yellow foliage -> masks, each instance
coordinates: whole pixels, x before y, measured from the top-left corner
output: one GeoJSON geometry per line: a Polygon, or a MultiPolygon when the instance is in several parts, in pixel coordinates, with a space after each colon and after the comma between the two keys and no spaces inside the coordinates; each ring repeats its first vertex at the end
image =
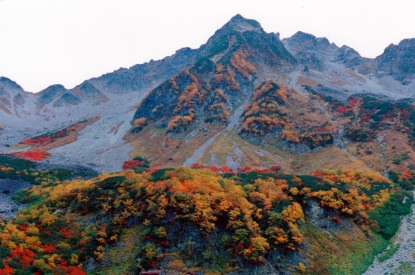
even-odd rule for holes
{"type": "Polygon", "coordinates": [[[298,221],[299,219],[303,219],[304,217],[303,209],[302,208],[300,204],[296,202],[294,202],[284,210],[283,209],[282,214],[287,222],[294,223],[298,221]]]}
{"type": "Polygon", "coordinates": [[[283,130],[283,138],[289,139],[294,142],[300,137],[297,134],[291,130],[291,126],[285,121],[284,116],[286,117],[287,109],[282,106],[287,100],[287,96],[286,89],[281,85],[271,81],[267,81],[256,87],[253,97],[252,103],[247,106],[244,113],[244,121],[241,129],[254,135],[265,135],[265,134],[275,130],[283,130]]]}
{"type": "Polygon", "coordinates": [[[304,264],[300,262],[296,268],[299,273],[305,273],[307,269],[306,270],[306,266],[304,264]]]}

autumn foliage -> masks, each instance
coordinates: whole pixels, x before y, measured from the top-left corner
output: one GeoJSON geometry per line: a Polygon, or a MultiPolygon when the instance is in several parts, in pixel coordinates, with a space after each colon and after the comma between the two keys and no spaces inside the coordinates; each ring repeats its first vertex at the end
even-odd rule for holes
{"type": "Polygon", "coordinates": [[[87,126],[97,121],[100,117],[95,117],[79,122],[67,127],[57,131],[44,134],[35,137],[29,138],[18,143],[21,145],[28,145],[34,148],[38,149],[47,150],[67,144],[72,142],[77,139],[77,134],[87,126]]]}
{"type": "MultiPolygon", "coordinates": [[[[174,251],[186,257],[195,257],[200,254],[220,253],[221,259],[227,259],[233,267],[238,264],[230,259],[237,259],[245,265],[258,265],[265,263],[272,250],[289,251],[298,250],[304,241],[303,224],[306,218],[305,211],[309,201],[314,200],[325,210],[331,210],[326,219],[339,227],[344,219],[349,219],[367,233],[372,229],[386,238],[396,229],[380,217],[388,210],[394,218],[405,212],[394,213],[395,201],[402,199],[403,193],[391,182],[377,173],[364,173],[346,170],[340,171],[325,170],[302,176],[291,176],[282,174],[279,165],[267,168],[242,167],[236,171],[226,166],[219,167],[196,164],[191,168],[181,167],[174,169],[153,169],[145,159],[138,157],[123,164],[126,171],[112,174],[104,174],[95,178],[62,182],[56,181],[47,181],[25,192],[19,199],[32,205],[19,213],[15,220],[6,221],[0,220],[0,275],[23,271],[41,274],[87,274],[83,270],[86,262],[106,263],[112,248],[125,243],[122,236],[133,228],[138,228],[141,235],[135,256],[140,259],[138,265],[143,268],[155,268],[168,251],[174,251]],[[189,233],[197,242],[192,246],[185,242],[189,237],[189,233]]],[[[207,256],[203,257],[199,264],[203,265],[207,256]]]]}
{"type": "Polygon", "coordinates": [[[287,99],[286,90],[275,82],[269,82],[265,82],[258,86],[255,91],[253,97],[253,102],[247,106],[244,115],[244,121],[242,127],[242,131],[257,136],[262,136],[270,132],[287,128],[289,130],[289,126],[284,118],[286,112],[281,107],[287,99]]]}
{"type": "MultiPolygon", "coordinates": [[[[190,259],[200,265],[219,264],[219,259],[225,259],[228,267],[235,268],[241,263],[246,266],[265,264],[275,250],[283,252],[298,250],[305,241],[304,227],[307,217],[305,213],[310,201],[316,201],[327,215],[322,219],[340,227],[344,219],[348,219],[369,235],[375,232],[388,239],[396,232],[400,215],[406,214],[412,202],[411,197],[389,180],[374,172],[365,173],[349,170],[321,170],[305,176],[294,176],[282,174],[280,165],[267,168],[241,167],[235,170],[227,166],[218,167],[195,164],[191,168],[161,169],[149,167],[149,162],[139,156],[124,163],[124,171],[112,174],[103,174],[95,178],[64,181],[52,177],[46,178],[49,173],[27,171],[19,175],[34,173],[41,178],[41,184],[29,190],[22,191],[17,198],[18,202],[27,203],[30,207],[19,212],[14,220],[5,221],[0,218],[0,274],[30,273],[35,274],[86,274],[84,268],[86,263],[95,262],[97,268],[107,263],[118,247],[128,245],[125,235],[132,230],[140,233],[134,236],[136,249],[131,252],[135,264],[128,267],[135,272],[138,266],[145,269],[158,267],[171,252],[178,253],[182,259],[190,259]],[[196,241],[189,243],[189,235],[196,241]],[[403,196],[408,197],[403,204],[403,196]]],[[[1,172],[16,175],[16,168],[7,167],[9,160],[4,158],[1,172]]],[[[413,173],[408,172],[396,179],[401,183],[413,180],[413,173]]]]}
{"type": "Polygon", "coordinates": [[[17,157],[33,161],[42,161],[50,156],[51,154],[47,152],[39,150],[28,150],[30,151],[19,152],[15,152],[11,154],[17,157]]]}

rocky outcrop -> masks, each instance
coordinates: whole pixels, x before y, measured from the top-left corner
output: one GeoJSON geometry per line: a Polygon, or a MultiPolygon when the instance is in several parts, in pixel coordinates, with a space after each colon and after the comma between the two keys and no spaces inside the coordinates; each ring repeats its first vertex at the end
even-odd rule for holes
{"type": "Polygon", "coordinates": [[[67,90],[63,85],[57,84],[56,85],[52,85],[43,90],[36,94],[37,99],[36,100],[36,104],[38,108],[41,108],[46,105],[52,102],[57,98],[65,93],[67,90]]]}
{"type": "Polygon", "coordinates": [[[330,43],[327,38],[318,38],[310,34],[299,31],[291,37],[287,38],[283,40],[284,44],[287,48],[297,59],[301,64],[305,66],[309,69],[319,70],[320,71],[324,70],[324,62],[332,59],[338,49],[338,48],[334,43],[330,43]]]}
{"type": "Polygon", "coordinates": [[[59,107],[71,105],[78,105],[81,101],[80,99],[71,93],[69,92],[68,92],[64,94],[52,105],[55,107],[59,107]]]}
{"type": "Polygon", "coordinates": [[[238,15],[233,18],[212,36],[207,43],[197,50],[201,56],[194,64],[176,76],[168,80],[150,92],[149,96],[142,102],[133,119],[147,119],[154,122],[158,128],[168,128],[173,131],[188,131],[192,130],[191,124],[210,123],[218,121],[226,123],[231,113],[250,97],[258,79],[265,79],[264,72],[271,69],[275,72],[287,73],[294,68],[295,59],[286,49],[276,34],[265,33],[259,23],[253,20],[249,20],[238,15]]]}
{"type": "Polygon", "coordinates": [[[415,73],[415,39],[406,39],[401,41],[397,46],[392,44],[385,49],[384,53],[376,58],[376,69],[378,74],[382,76],[385,75],[391,75],[395,79],[402,82],[402,84],[407,84],[407,81],[413,80],[415,73]]]}
{"type": "Polygon", "coordinates": [[[337,50],[336,53],[334,61],[343,64],[348,68],[355,68],[359,66],[363,63],[363,59],[358,52],[353,49],[349,47],[344,45],[337,50]]]}
{"type": "Polygon", "coordinates": [[[20,209],[21,207],[10,198],[17,192],[17,191],[31,187],[31,185],[24,181],[20,180],[0,179],[0,218],[6,219],[14,217],[14,213],[20,209]]]}

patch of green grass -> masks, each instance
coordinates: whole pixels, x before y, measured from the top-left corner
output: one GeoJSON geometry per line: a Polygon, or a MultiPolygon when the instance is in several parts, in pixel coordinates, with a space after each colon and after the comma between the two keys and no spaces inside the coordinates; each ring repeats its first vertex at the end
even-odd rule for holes
{"type": "Polygon", "coordinates": [[[372,230],[379,234],[384,238],[388,240],[394,236],[400,225],[401,216],[409,214],[411,210],[411,206],[414,199],[411,193],[401,191],[401,192],[392,194],[389,200],[382,205],[369,212],[369,215],[372,220],[376,221],[376,224],[372,226],[372,230]]]}
{"type": "Polygon", "coordinates": [[[374,236],[366,242],[353,242],[349,251],[345,251],[342,255],[336,262],[332,262],[329,267],[330,274],[361,274],[366,271],[368,267],[372,264],[376,256],[384,250],[388,246],[388,241],[379,236],[374,236]]]}
{"type": "Polygon", "coordinates": [[[27,204],[28,206],[32,206],[36,204],[42,204],[45,200],[46,199],[40,196],[41,195],[36,195],[32,194],[27,190],[29,189],[24,189],[16,192],[12,197],[12,198],[15,202],[23,204],[27,204]]]}
{"type": "Polygon", "coordinates": [[[99,271],[95,274],[136,274],[134,273],[137,269],[137,265],[138,263],[136,258],[138,253],[141,246],[142,238],[142,228],[139,226],[133,228],[125,230],[121,236],[119,242],[115,245],[109,248],[106,252],[107,257],[106,262],[109,262],[99,271]]]}
{"type": "Polygon", "coordinates": [[[361,274],[373,263],[375,256],[383,251],[387,247],[388,242],[380,236],[375,234],[369,237],[356,225],[349,229],[338,230],[334,230],[329,233],[307,222],[302,228],[307,248],[304,252],[303,256],[307,261],[309,265],[310,274],[361,274]]]}
{"type": "Polygon", "coordinates": [[[396,252],[399,249],[400,245],[401,244],[392,244],[387,247],[387,248],[378,258],[379,262],[383,262],[391,258],[396,252]]]}

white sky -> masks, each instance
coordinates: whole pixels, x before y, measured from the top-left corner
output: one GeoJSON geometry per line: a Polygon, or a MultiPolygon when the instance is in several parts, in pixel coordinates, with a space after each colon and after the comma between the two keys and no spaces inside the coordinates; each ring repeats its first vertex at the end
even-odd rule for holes
{"type": "Polygon", "coordinates": [[[70,89],[86,79],[112,71],[120,67],[127,67],[154,59],[159,59],[172,54],[178,49],[187,46],[195,48],[206,42],[211,35],[234,15],[239,13],[245,17],[258,20],[267,32],[280,32],[282,38],[289,36],[300,30],[320,37],[324,36],[339,46],[346,44],[354,48],[365,57],[374,57],[382,53],[385,47],[392,43],[396,43],[405,38],[415,37],[415,1],[407,0],[269,0],[258,0],[254,1],[242,0],[130,0],[0,0],[0,76],[6,76],[19,83],[25,90],[36,92],[58,82],[70,89]]]}

